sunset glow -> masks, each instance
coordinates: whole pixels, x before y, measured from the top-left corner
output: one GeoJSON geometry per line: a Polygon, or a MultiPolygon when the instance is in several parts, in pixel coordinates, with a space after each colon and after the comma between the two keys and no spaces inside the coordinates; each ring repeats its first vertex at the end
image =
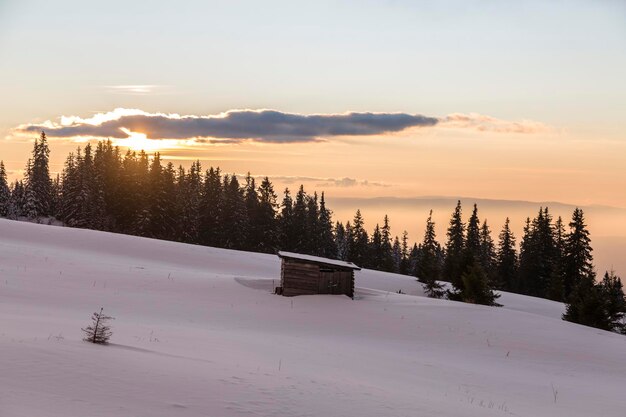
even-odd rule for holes
{"type": "Polygon", "coordinates": [[[129,148],[135,151],[143,150],[149,153],[156,152],[166,149],[174,149],[178,147],[178,140],[167,140],[163,139],[159,140],[149,139],[146,134],[131,131],[124,128],[122,130],[130,137],[122,139],[113,139],[113,143],[117,146],[129,148]]]}

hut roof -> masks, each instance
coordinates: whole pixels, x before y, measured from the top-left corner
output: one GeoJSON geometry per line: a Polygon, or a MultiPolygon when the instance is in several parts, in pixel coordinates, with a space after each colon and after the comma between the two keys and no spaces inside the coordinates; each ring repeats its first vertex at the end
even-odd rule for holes
{"type": "Polygon", "coordinates": [[[361,268],[350,262],[348,262],[320,257],[289,252],[279,251],[277,255],[281,258],[285,258],[304,261],[319,264],[331,266],[348,269],[355,270],[361,270],[361,268]]]}

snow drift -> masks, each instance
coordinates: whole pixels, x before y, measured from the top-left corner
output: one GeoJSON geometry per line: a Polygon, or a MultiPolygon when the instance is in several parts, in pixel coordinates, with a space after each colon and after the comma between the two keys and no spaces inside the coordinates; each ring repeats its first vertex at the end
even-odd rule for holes
{"type": "Polygon", "coordinates": [[[280,263],[276,256],[225,250],[91,231],[0,220],[0,415],[4,417],[31,416],[441,416],[624,416],[626,405],[626,337],[561,321],[562,303],[505,293],[499,300],[505,307],[493,308],[425,298],[420,285],[410,277],[367,270],[356,272],[357,295],[354,300],[344,296],[319,295],[288,298],[270,294],[279,279],[280,263]],[[81,329],[100,306],[114,318],[112,344],[100,347],[82,341],[81,329]]]}

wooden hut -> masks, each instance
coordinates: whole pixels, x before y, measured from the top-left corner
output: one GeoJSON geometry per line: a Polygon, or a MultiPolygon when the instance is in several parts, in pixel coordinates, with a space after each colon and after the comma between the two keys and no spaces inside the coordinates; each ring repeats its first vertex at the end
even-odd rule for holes
{"type": "Polygon", "coordinates": [[[286,296],[322,294],[344,294],[352,298],[354,294],[354,271],[361,269],[352,263],[313,256],[280,251],[278,255],[281,259],[281,286],[276,289],[276,293],[286,296]]]}

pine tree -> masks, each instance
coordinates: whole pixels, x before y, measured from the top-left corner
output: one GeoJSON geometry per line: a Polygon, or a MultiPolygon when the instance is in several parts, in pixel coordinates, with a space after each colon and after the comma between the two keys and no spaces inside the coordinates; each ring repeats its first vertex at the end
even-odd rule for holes
{"type": "Polygon", "coordinates": [[[371,255],[369,261],[369,265],[372,269],[383,270],[383,260],[385,257],[383,250],[382,243],[382,235],[379,224],[376,224],[370,240],[370,246],[369,251],[371,255]]]}
{"type": "Polygon", "coordinates": [[[245,179],[245,183],[243,192],[246,210],[247,222],[247,238],[242,249],[253,251],[258,251],[262,243],[261,239],[262,237],[259,228],[259,207],[260,205],[256,187],[256,182],[249,172],[248,172],[245,179]]]}
{"type": "Polygon", "coordinates": [[[563,317],[564,320],[584,325],[598,328],[606,330],[611,330],[611,325],[601,285],[597,285],[591,276],[587,275],[582,275],[574,287],[568,298],[569,302],[566,306],[566,311],[563,317]]]}
{"type": "Polygon", "coordinates": [[[177,223],[177,208],[176,199],[177,195],[176,184],[176,174],[173,163],[169,162],[163,170],[162,175],[161,203],[163,206],[160,213],[165,224],[159,229],[162,231],[164,239],[175,240],[177,236],[177,232],[178,228],[177,223]]]}
{"type": "MultiPolygon", "coordinates": [[[[445,292],[442,285],[436,281],[440,280],[441,272],[439,254],[441,250],[439,243],[436,241],[435,224],[432,219],[432,209],[427,220],[423,241],[420,247],[420,255],[416,262],[416,274],[419,281],[425,284],[425,288],[426,294],[430,297],[441,298],[445,292]]],[[[417,246],[415,250],[417,253],[417,246]]]]}
{"type": "Polygon", "coordinates": [[[86,327],[81,329],[85,334],[84,340],[96,344],[107,344],[110,339],[112,332],[108,322],[115,318],[105,315],[103,312],[103,308],[101,308],[100,312],[94,312],[92,316],[92,324],[86,327]]]}
{"type": "Polygon", "coordinates": [[[364,226],[364,221],[362,216],[360,210],[357,210],[353,219],[351,230],[351,238],[349,242],[349,260],[357,265],[367,267],[369,263],[368,254],[368,236],[364,226]]]}
{"type": "Polygon", "coordinates": [[[116,218],[116,230],[131,234],[135,234],[138,216],[141,210],[143,190],[140,189],[142,184],[141,178],[142,174],[137,154],[129,149],[123,158],[120,171],[117,196],[118,198],[117,204],[119,208],[116,218]]]}
{"type": "MultiPolygon", "coordinates": [[[[188,243],[198,243],[200,238],[200,202],[202,186],[202,182],[201,165],[199,161],[194,161],[187,173],[180,166],[179,170],[177,184],[177,200],[179,204],[177,227],[179,231],[179,236],[182,241],[188,243]]],[[[221,236],[225,236],[224,232],[221,236]]]]}
{"type": "Polygon", "coordinates": [[[104,208],[97,210],[103,218],[99,221],[102,230],[108,230],[123,231],[118,228],[118,223],[122,220],[123,212],[126,208],[122,205],[125,199],[122,192],[120,177],[122,172],[122,161],[120,151],[118,147],[114,147],[111,140],[98,141],[94,155],[94,174],[96,178],[96,187],[102,192],[102,199],[100,203],[104,208]]]}
{"type": "Polygon", "coordinates": [[[337,253],[336,258],[340,260],[348,260],[348,256],[350,235],[350,227],[349,222],[345,228],[341,222],[337,222],[335,228],[336,241],[337,249],[337,253]]]}
{"type": "Polygon", "coordinates": [[[320,200],[319,213],[319,238],[320,250],[319,255],[328,258],[337,258],[337,246],[333,232],[332,213],[326,206],[324,192],[322,192],[320,200]]]}
{"type": "Polygon", "coordinates": [[[609,326],[609,330],[619,333],[626,334],[626,323],[625,319],[626,315],[626,301],[621,280],[618,276],[616,276],[614,271],[607,271],[604,276],[601,284],[600,284],[604,297],[609,326]]]}
{"type": "Polygon", "coordinates": [[[520,243],[520,247],[517,279],[509,289],[513,292],[518,293],[524,293],[525,288],[524,281],[535,272],[535,264],[537,263],[536,256],[536,250],[534,242],[533,232],[531,230],[531,222],[529,217],[527,217],[524,226],[522,239],[520,243]]]}
{"type": "Polygon", "coordinates": [[[546,297],[554,271],[555,261],[555,250],[554,231],[550,214],[547,207],[545,208],[540,208],[538,215],[532,222],[527,222],[520,252],[519,288],[516,290],[522,293],[539,297],[546,297]]]}
{"type": "Polygon", "coordinates": [[[138,231],[139,235],[162,239],[166,239],[173,235],[173,231],[175,228],[175,222],[169,217],[168,206],[174,204],[173,195],[168,193],[165,174],[161,164],[160,153],[155,153],[149,168],[148,188],[146,193],[147,201],[140,216],[138,231]]]}
{"type": "Polygon", "coordinates": [[[510,229],[510,221],[507,216],[502,230],[499,235],[498,249],[496,255],[496,277],[494,287],[500,289],[510,291],[517,287],[518,267],[518,260],[515,245],[515,237],[513,233],[510,229]]]}
{"type": "Polygon", "coordinates": [[[447,241],[445,251],[445,260],[442,278],[452,283],[459,288],[463,286],[461,277],[462,273],[465,242],[465,226],[462,220],[462,215],[461,202],[459,200],[451,218],[447,233],[447,241]]]}
{"type": "Polygon", "coordinates": [[[23,215],[24,198],[24,186],[22,182],[16,180],[13,184],[11,188],[11,197],[8,209],[7,218],[15,220],[23,215]]]}
{"type": "Polygon", "coordinates": [[[248,237],[249,225],[243,191],[240,187],[236,176],[232,175],[229,179],[226,175],[224,179],[224,204],[221,210],[222,216],[220,220],[221,234],[222,241],[225,248],[234,249],[239,249],[243,248],[248,237]]]}
{"type": "Polygon", "coordinates": [[[408,231],[404,230],[402,235],[401,246],[402,258],[400,266],[400,274],[409,275],[409,252],[408,235],[408,231]]]}
{"type": "Polygon", "coordinates": [[[101,178],[95,168],[94,159],[91,144],[85,146],[82,164],[79,168],[85,204],[83,208],[84,214],[84,218],[83,227],[99,230],[103,230],[105,227],[106,210],[104,196],[104,185],[101,178]]]}
{"type": "Polygon", "coordinates": [[[493,306],[501,306],[494,301],[501,295],[494,293],[489,284],[487,276],[481,267],[479,262],[475,261],[462,275],[463,285],[462,289],[458,294],[458,299],[463,302],[493,306]]]}
{"type": "Polygon", "coordinates": [[[565,238],[566,234],[563,224],[562,218],[559,216],[554,226],[554,250],[553,267],[546,296],[548,298],[557,301],[563,301],[564,297],[565,267],[565,238]]]}
{"type": "Polygon", "coordinates": [[[589,279],[592,283],[595,278],[595,273],[593,269],[593,264],[592,249],[590,243],[589,233],[585,224],[583,211],[577,207],[573,213],[571,222],[569,223],[570,231],[565,238],[564,247],[564,267],[565,271],[564,278],[564,296],[567,300],[573,290],[579,283],[585,279],[589,279]]]}
{"type": "Polygon", "coordinates": [[[25,190],[26,196],[25,215],[30,218],[36,218],[50,215],[51,189],[52,184],[49,172],[49,156],[50,152],[45,133],[42,130],[39,140],[35,140],[32,157],[27,164],[25,190]]]}
{"type": "Polygon", "coordinates": [[[268,177],[265,177],[258,188],[259,202],[257,221],[257,228],[259,235],[259,243],[258,250],[261,252],[271,253],[275,252],[279,244],[278,239],[279,236],[276,216],[277,200],[277,196],[274,191],[273,187],[268,177]]]}
{"type": "Polygon", "coordinates": [[[487,276],[491,285],[497,288],[497,274],[495,266],[496,264],[496,255],[494,242],[491,236],[491,232],[486,219],[482,223],[480,230],[479,260],[479,262],[487,276]]]}
{"type": "MultiPolygon", "coordinates": [[[[481,242],[480,229],[480,222],[478,216],[478,211],[477,206],[478,205],[474,204],[472,213],[467,224],[467,230],[465,244],[465,250],[466,254],[465,257],[471,259],[471,262],[480,260],[481,251],[480,240],[481,242]]],[[[484,265],[482,265],[483,269],[484,271],[484,265]]]]}
{"type": "Polygon", "coordinates": [[[319,212],[318,197],[315,191],[314,194],[306,197],[306,228],[305,228],[307,239],[307,244],[303,246],[306,248],[306,253],[313,255],[321,255],[321,250],[319,228],[319,212]]]}
{"type": "Polygon", "coordinates": [[[421,259],[420,252],[420,248],[415,242],[413,246],[409,252],[408,261],[408,274],[414,276],[419,277],[420,273],[418,269],[418,265],[421,259]]]}
{"type": "Polygon", "coordinates": [[[215,169],[211,167],[206,172],[199,207],[199,235],[200,241],[203,245],[212,246],[219,246],[219,224],[221,216],[220,209],[223,205],[223,190],[221,172],[219,167],[215,169]]]}
{"type": "Polygon", "coordinates": [[[294,241],[294,245],[293,252],[310,254],[310,237],[308,232],[307,211],[307,195],[304,190],[303,185],[299,185],[301,186],[296,194],[293,206],[292,227],[292,234],[294,241]]]}
{"type": "Polygon", "coordinates": [[[61,203],[61,183],[60,174],[57,174],[55,178],[52,182],[51,192],[50,213],[52,217],[59,218],[59,210],[61,203]]]}
{"type": "Polygon", "coordinates": [[[62,174],[61,193],[61,203],[59,209],[59,215],[61,220],[68,226],[74,226],[77,222],[78,210],[83,202],[79,201],[80,195],[80,187],[76,162],[76,159],[74,153],[70,153],[66,159],[62,174]]]}
{"type": "Polygon", "coordinates": [[[397,235],[394,239],[394,242],[392,246],[392,253],[393,269],[389,272],[399,273],[402,260],[402,252],[400,240],[399,239],[397,235]]]}
{"type": "Polygon", "coordinates": [[[383,225],[381,229],[381,252],[382,256],[380,268],[384,271],[391,272],[396,272],[396,261],[394,252],[392,247],[391,238],[391,231],[389,218],[386,214],[383,221],[383,225]]]}
{"type": "Polygon", "coordinates": [[[0,217],[7,217],[9,213],[11,194],[7,180],[7,176],[5,168],[3,161],[0,161],[0,217]]]}
{"type": "Polygon", "coordinates": [[[297,235],[299,232],[294,226],[293,201],[289,189],[285,187],[284,196],[281,205],[281,211],[278,220],[280,235],[280,249],[293,252],[296,248],[297,242],[297,235]]]}

